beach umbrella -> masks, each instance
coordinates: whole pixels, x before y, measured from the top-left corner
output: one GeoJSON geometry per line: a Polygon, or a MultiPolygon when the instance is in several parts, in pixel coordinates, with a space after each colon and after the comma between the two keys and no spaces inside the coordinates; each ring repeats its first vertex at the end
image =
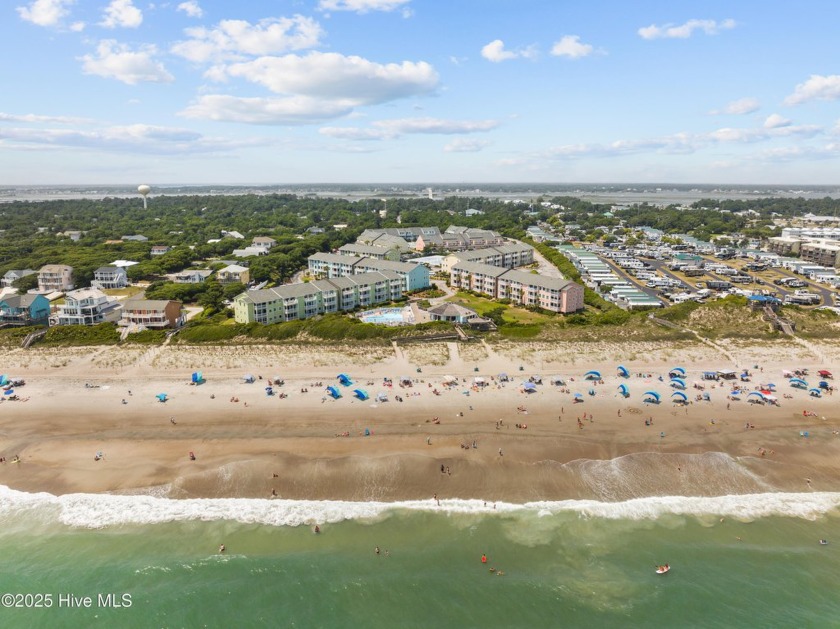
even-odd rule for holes
{"type": "Polygon", "coordinates": [[[649,396],[655,400],[657,402],[659,402],[661,398],[660,394],[654,391],[649,391],[644,393],[645,396],[649,396]]]}
{"type": "Polygon", "coordinates": [[[525,392],[535,392],[537,389],[536,385],[532,382],[523,382],[522,386],[525,392]]]}
{"type": "Polygon", "coordinates": [[[585,379],[591,379],[600,380],[601,376],[600,372],[596,371],[593,370],[588,372],[584,375],[585,379]]]}
{"type": "Polygon", "coordinates": [[[381,402],[384,402],[388,401],[388,397],[386,392],[382,391],[384,392],[379,392],[377,396],[377,400],[381,402]]]}
{"type": "Polygon", "coordinates": [[[812,388],[809,390],[809,394],[814,397],[821,397],[822,393],[822,391],[818,388],[812,388]]]}
{"type": "Polygon", "coordinates": [[[790,381],[791,386],[793,386],[799,388],[807,388],[808,386],[807,382],[799,378],[791,378],[790,381]]]}
{"type": "Polygon", "coordinates": [[[508,374],[504,372],[503,372],[498,375],[498,377],[499,381],[503,382],[507,382],[509,379],[508,374]]]}
{"type": "Polygon", "coordinates": [[[350,377],[346,374],[342,373],[337,376],[337,378],[342,385],[345,386],[349,386],[353,384],[353,383],[350,377]]]}
{"type": "Polygon", "coordinates": [[[9,381],[8,377],[5,375],[0,375],[0,386],[7,384],[9,381]]]}
{"type": "Polygon", "coordinates": [[[768,383],[766,386],[766,388],[772,391],[775,389],[776,385],[773,383],[768,383]]]}
{"type": "Polygon", "coordinates": [[[678,378],[672,378],[670,382],[670,386],[674,388],[686,389],[686,384],[685,380],[678,378]]]}
{"type": "Polygon", "coordinates": [[[628,376],[629,378],[629,372],[626,367],[620,365],[617,368],[619,376],[627,378],[628,376]]]}
{"type": "Polygon", "coordinates": [[[363,401],[369,399],[369,395],[368,394],[365,390],[361,389],[354,389],[353,394],[359,399],[363,401]]]}
{"type": "Polygon", "coordinates": [[[704,392],[703,395],[703,400],[706,401],[710,401],[710,395],[708,392],[704,392]]]}
{"type": "Polygon", "coordinates": [[[761,389],[760,392],[763,396],[767,396],[771,394],[772,392],[771,390],[767,389],[761,389]]]}
{"type": "Polygon", "coordinates": [[[629,391],[628,387],[624,384],[620,384],[618,388],[619,391],[625,398],[629,396],[629,391]]]}
{"type": "Polygon", "coordinates": [[[832,378],[833,376],[831,372],[827,370],[819,370],[818,373],[819,376],[827,378],[832,378]]]}
{"type": "Polygon", "coordinates": [[[332,386],[328,386],[327,389],[328,394],[335,399],[338,399],[342,397],[341,393],[336,387],[332,386]]]}
{"type": "Polygon", "coordinates": [[[673,367],[669,372],[669,376],[673,377],[673,373],[683,378],[686,374],[686,370],[684,368],[680,367],[673,367]]]}
{"type": "Polygon", "coordinates": [[[167,394],[165,393],[161,393],[156,396],[160,403],[161,402],[166,402],[167,400],[167,394]]]}
{"type": "Polygon", "coordinates": [[[756,396],[762,398],[762,399],[766,398],[767,394],[763,391],[754,391],[749,393],[747,397],[756,396]]]}
{"type": "Polygon", "coordinates": [[[688,401],[688,398],[686,394],[680,391],[676,391],[672,393],[671,397],[672,399],[676,397],[677,398],[683,401],[688,401]]]}
{"type": "Polygon", "coordinates": [[[829,384],[827,381],[820,381],[818,385],[820,389],[828,389],[830,385],[829,384]]]}

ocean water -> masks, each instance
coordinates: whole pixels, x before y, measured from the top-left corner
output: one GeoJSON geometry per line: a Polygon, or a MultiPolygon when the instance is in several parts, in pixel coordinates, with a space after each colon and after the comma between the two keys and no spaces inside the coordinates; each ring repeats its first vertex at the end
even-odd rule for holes
{"type": "Polygon", "coordinates": [[[0,577],[0,618],[5,626],[46,627],[530,627],[840,627],[840,493],[759,494],[713,498],[659,497],[618,502],[572,501],[518,505],[472,501],[365,503],[250,500],[172,500],[150,496],[123,496],[26,494],[0,487],[0,542],[3,550],[0,577]],[[671,573],[656,576],[654,566],[669,562],[671,573]],[[315,521],[322,533],[312,533],[315,521]]]}

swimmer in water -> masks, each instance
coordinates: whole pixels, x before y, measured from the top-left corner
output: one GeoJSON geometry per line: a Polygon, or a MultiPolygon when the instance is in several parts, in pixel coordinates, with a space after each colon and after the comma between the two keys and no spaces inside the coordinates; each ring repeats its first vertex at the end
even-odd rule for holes
{"type": "Polygon", "coordinates": [[[222,543],[219,547],[219,553],[224,553],[226,549],[225,545],[223,544],[222,543]]]}

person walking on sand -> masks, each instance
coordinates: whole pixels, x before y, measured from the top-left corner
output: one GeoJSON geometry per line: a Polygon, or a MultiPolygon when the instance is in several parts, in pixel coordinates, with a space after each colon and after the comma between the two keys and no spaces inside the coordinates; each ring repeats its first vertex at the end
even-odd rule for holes
{"type": "Polygon", "coordinates": [[[498,452],[499,454],[499,456],[503,456],[503,453],[502,448],[499,448],[498,452]]]}

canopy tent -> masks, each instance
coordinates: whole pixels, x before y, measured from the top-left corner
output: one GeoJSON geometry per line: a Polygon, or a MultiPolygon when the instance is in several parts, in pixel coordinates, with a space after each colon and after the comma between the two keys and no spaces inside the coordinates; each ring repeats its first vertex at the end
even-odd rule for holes
{"type": "Polygon", "coordinates": [[[482,386],[486,384],[486,381],[484,377],[483,377],[478,376],[473,379],[475,384],[478,385],[482,385],[482,386]]]}
{"type": "Polygon", "coordinates": [[[452,384],[457,382],[457,378],[453,376],[449,375],[445,375],[441,381],[445,384],[452,384]]]}
{"type": "Polygon", "coordinates": [[[620,365],[617,367],[618,375],[625,378],[629,377],[629,372],[626,367],[620,365]]]}
{"type": "Polygon", "coordinates": [[[718,378],[717,372],[705,371],[704,371],[701,377],[705,380],[717,380],[718,378]]]}
{"type": "Polygon", "coordinates": [[[671,397],[673,399],[675,398],[682,401],[682,402],[686,402],[688,401],[688,397],[684,392],[680,391],[676,391],[672,392],[671,397]]]}
{"type": "Polygon", "coordinates": [[[808,388],[808,386],[807,382],[799,378],[791,378],[789,382],[790,382],[791,386],[798,388],[808,388]]]}
{"type": "Polygon", "coordinates": [[[255,382],[255,377],[251,374],[247,374],[243,376],[242,377],[243,382],[247,383],[251,383],[255,382]]]}
{"type": "Polygon", "coordinates": [[[820,381],[818,385],[820,389],[829,389],[830,386],[828,382],[823,380],[824,381],[820,381]]]}
{"type": "Polygon", "coordinates": [[[649,396],[643,401],[650,401],[652,400],[658,403],[659,402],[661,398],[660,394],[654,391],[648,391],[644,393],[645,396],[649,396]]]}
{"type": "Polygon", "coordinates": [[[565,386],[566,383],[564,379],[560,376],[554,376],[550,379],[551,385],[565,386]]]}
{"type": "Polygon", "coordinates": [[[354,389],[353,392],[356,397],[361,400],[364,401],[369,399],[369,395],[365,390],[361,389],[354,389]]]}
{"type": "Polygon", "coordinates": [[[675,375],[679,377],[683,377],[686,375],[686,371],[684,368],[680,367],[673,367],[669,372],[669,377],[674,377],[675,375]]]}
{"type": "Polygon", "coordinates": [[[326,389],[329,395],[335,399],[338,399],[342,397],[341,393],[336,387],[332,386],[328,386],[326,389]]]}
{"type": "Polygon", "coordinates": [[[203,373],[199,371],[197,372],[193,372],[191,378],[191,382],[194,384],[200,384],[204,382],[203,373]]]}
{"type": "Polygon", "coordinates": [[[625,384],[621,384],[620,386],[619,384],[618,390],[621,394],[625,398],[629,397],[629,389],[625,384]]]}
{"type": "Polygon", "coordinates": [[[503,372],[498,375],[498,380],[501,382],[506,382],[510,380],[510,379],[507,373],[503,372]]]}
{"type": "Polygon", "coordinates": [[[711,401],[710,395],[708,392],[704,392],[702,395],[703,400],[706,401],[711,401]]]}
{"type": "Polygon", "coordinates": [[[387,402],[388,400],[388,396],[386,392],[382,391],[377,394],[377,401],[382,402],[387,402]]]}
{"type": "Polygon", "coordinates": [[[827,370],[820,370],[817,372],[819,376],[826,378],[833,378],[833,376],[831,372],[827,370]]]}
{"type": "Polygon", "coordinates": [[[159,402],[163,402],[162,403],[167,401],[168,397],[166,393],[161,393],[156,396],[159,402]]]}
{"type": "Polygon", "coordinates": [[[812,388],[809,390],[809,394],[814,397],[821,397],[822,395],[822,391],[818,388],[812,388]]]}
{"type": "Polygon", "coordinates": [[[349,386],[353,384],[353,383],[349,375],[342,373],[337,376],[337,380],[338,379],[340,384],[344,386],[349,386]]]}
{"type": "Polygon", "coordinates": [[[529,382],[533,383],[534,384],[542,384],[542,377],[539,375],[533,375],[529,378],[529,382]]]}
{"type": "Polygon", "coordinates": [[[536,385],[532,382],[524,382],[522,385],[524,391],[527,392],[535,392],[538,390],[537,389],[536,385]]]}
{"type": "Polygon", "coordinates": [[[592,380],[600,380],[601,376],[600,372],[596,371],[593,370],[588,372],[584,375],[585,379],[592,380]]]}
{"type": "Polygon", "coordinates": [[[685,380],[678,378],[672,378],[669,384],[672,388],[685,389],[687,385],[686,384],[685,380]]]}

